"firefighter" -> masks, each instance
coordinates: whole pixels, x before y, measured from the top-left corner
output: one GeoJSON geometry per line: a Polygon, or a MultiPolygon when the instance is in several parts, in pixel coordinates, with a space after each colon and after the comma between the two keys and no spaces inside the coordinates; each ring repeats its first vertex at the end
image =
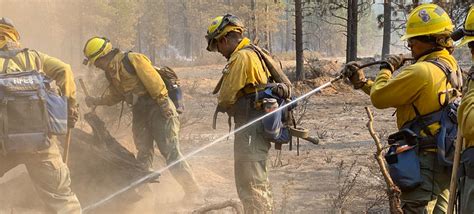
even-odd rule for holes
{"type": "MultiPolygon", "coordinates": [[[[29,175],[40,197],[44,201],[48,213],[81,213],[81,206],[76,196],[72,191],[70,187],[71,182],[69,170],[67,166],[63,161],[56,136],[46,134],[45,140],[42,139],[36,140],[43,135],[37,135],[33,134],[29,135],[28,146],[23,146],[16,144],[14,136],[10,136],[2,131],[2,141],[0,150],[3,150],[0,156],[0,176],[2,176],[11,169],[21,164],[25,165],[29,175]],[[9,146],[16,149],[9,152],[9,146]]],[[[74,81],[73,73],[70,66],[56,58],[47,55],[34,50],[22,49],[19,41],[20,37],[11,20],[7,18],[0,18],[0,74],[10,74],[16,72],[24,72],[34,70],[42,72],[52,80],[55,80],[56,84],[67,98],[68,114],[67,127],[73,128],[78,118],[77,106],[75,97],[76,89],[74,81]]],[[[21,116],[22,113],[28,114],[28,112],[14,112],[13,108],[11,113],[9,109],[7,114],[0,114],[1,121],[13,115],[21,116]]],[[[36,122],[32,119],[26,122],[30,125],[23,123],[18,125],[15,129],[21,129],[27,127],[36,122]]],[[[13,128],[19,118],[14,118],[9,120],[8,127],[13,128]]],[[[9,105],[4,103],[1,108],[3,110],[9,105]]],[[[26,137],[29,130],[22,130],[26,137]]],[[[31,112],[39,112],[39,109],[31,109],[31,112]]],[[[2,87],[2,97],[5,95],[2,87]]],[[[15,105],[14,100],[9,103],[15,105]]],[[[29,115],[31,118],[36,117],[33,115],[29,115]]],[[[6,132],[11,132],[15,131],[13,129],[6,132]]],[[[3,123],[2,127],[8,125],[3,123]]],[[[42,127],[47,130],[49,127],[42,127]]],[[[19,104],[15,104],[20,108],[19,104]]]]}
{"type": "MultiPolygon", "coordinates": [[[[127,102],[132,108],[133,118],[132,123],[133,139],[138,151],[137,159],[145,170],[151,170],[154,154],[154,142],[156,142],[161,154],[165,157],[167,164],[174,163],[182,158],[179,146],[179,132],[180,124],[177,112],[175,106],[168,95],[168,91],[163,80],[153,66],[150,60],[143,54],[130,52],[125,53],[116,48],[113,48],[111,43],[107,38],[101,37],[92,37],[86,43],[84,47],[85,63],[103,70],[110,86],[106,95],[102,97],[86,97],[86,104],[91,107],[101,105],[106,105],[111,106],[123,101],[127,102]],[[125,67],[128,65],[133,66],[133,72],[125,67]],[[128,59],[128,63],[123,62],[126,55],[128,59]]],[[[185,193],[185,199],[197,199],[200,191],[190,167],[187,162],[183,160],[171,167],[170,170],[173,176],[181,186],[185,193]]]]}
{"type": "MultiPolygon", "coordinates": [[[[401,40],[407,40],[412,56],[416,62],[400,71],[398,75],[394,77],[392,73],[400,69],[406,59],[401,55],[389,56],[381,66],[375,81],[367,80],[364,75],[363,71],[357,68],[357,63],[349,63],[345,72],[356,89],[360,89],[369,94],[373,105],[378,109],[396,108],[397,125],[400,131],[398,134],[405,134],[414,131],[420,141],[415,147],[409,147],[419,149],[411,162],[413,166],[421,166],[413,168],[413,172],[400,171],[395,173],[405,173],[408,177],[413,176],[414,180],[397,181],[391,171],[392,177],[402,189],[401,200],[404,213],[446,213],[449,195],[450,171],[452,166],[442,153],[446,151],[437,146],[441,142],[452,145],[454,141],[436,140],[441,126],[442,121],[433,118],[440,115],[450,106],[451,98],[459,97],[461,84],[461,73],[457,62],[451,54],[453,50],[453,41],[450,37],[454,26],[447,13],[440,6],[433,4],[422,4],[411,11],[406,24],[406,32],[401,40]],[[406,185],[405,189],[401,184],[406,185]],[[451,75],[446,73],[451,71],[451,75]]],[[[451,135],[456,136],[457,124],[451,123],[451,135]]]]}
{"type": "MultiPolygon", "coordinates": [[[[465,140],[465,143],[461,157],[460,177],[458,189],[459,195],[460,195],[459,202],[460,213],[474,213],[474,189],[474,123],[473,125],[474,117],[474,111],[472,111],[474,106],[474,81],[474,64],[470,70],[468,76],[467,89],[462,100],[458,113],[458,118],[460,130],[465,140]]],[[[465,35],[459,46],[468,45],[471,53],[473,64],[474,62],[474,8],[472,5],[471,7],[464,24],[463,34],[465,35]]]]}
{"type": "MultiPolygon", "coordinates": [[[[222,82],[218,97],[218,104],[217,109],[222,112],[226,112],[234,118],[235,127],[237,128],[245,124],[263,113],[255,108],[255,94],[262,89],[258,87],[267,84],[268,80],[269,72],[264,69],[262,63],[255,51],[249,48],[244,48],[251,44],[250,40],[243,36],[244,26],[239,18],[230,14],[214,18],[208,28],[206,38],[208,43],[207,50],[213,52],[220,52],[228,61],[223,71],[222,82]]],[[[269,150],[271,146],[270,142],[264,138],[263,123],[256,123],[235,134],[234,147],[234,168],[235,182],[238,195],[244,207],[245,213],[271,213],[273,209],[272,196],[268,177],[267,162],[269,150]]]]}

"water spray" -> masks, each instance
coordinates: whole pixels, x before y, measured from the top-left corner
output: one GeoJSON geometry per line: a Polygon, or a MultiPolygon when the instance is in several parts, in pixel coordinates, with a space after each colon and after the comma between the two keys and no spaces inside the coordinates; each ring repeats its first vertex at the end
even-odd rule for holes
{"type": "MultiPolygon", "coordinates": [[[[330,81],[314,89],[279,107],[274,111],[270,112],[247,123],[239,127],[215,140],[185,155],[179,159],[162,168],[151,173],[133,182],[127,186],[92,204],[84,208],[83,211],[86,212],[90,211],[102,205],[121,194],[131,189],[136,187],[145,182],[159,175],[180,162],[185,160],[195,155],[219,142],[226,140],[230,136],[246,128],[263,119],[268,117],[285,108],[289,107],[294,104],[314,94],[331,85],[335,82],[344,78],[345,76],[342,74],[330,81]]],[[[383,63],[383,61],[376,61],[370,63],[358,66],[356,67],[359,69],[374,65],[383,63]]]]}

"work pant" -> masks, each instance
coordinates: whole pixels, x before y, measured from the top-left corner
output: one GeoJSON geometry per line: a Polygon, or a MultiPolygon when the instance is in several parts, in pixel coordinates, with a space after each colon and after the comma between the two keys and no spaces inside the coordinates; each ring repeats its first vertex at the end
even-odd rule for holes
{"type": "MultiPolygon", "coordinates": [[[[138,152],[137,158],[144,168],[148,169],[152,167],[154,152],[154,143],[155,141],[161,153],[164,157],[168,165],[173,163],[182,158],[182,155],[179,148],[179,129],[180,125],[177,112],[174,108],[174,105],[170,99],[167,100],[173,108],[173,116],[167,119],[162,115],[161,110],[157,103],[148,96],[141,96],[133,108],[133,120],[132,125],[134,142],[137,148],[138,152]]],[[[199,192],[199,189],[195,181],[195,179],[187,162],[183,160],[171,167],[170,170],[173,176],[182,187],[186,194],[193,194],[199,192]]]]}
{"type": "Polygon", "coordinates": [[[462,162],[460,168],[461,176],[459,180],[458,190],[460,195],[459,202],[459,208],[461,214],[468,213],[474,213],[474,147],[471,147],[463,152],[461,160],[462,162]]]}
{"type": "Polygon", "coordinates": [[[413,214],[434,213],[432,214],[446,213],[448,204],[451,170],[447,167],[441,166],[438,161],[436,152],[431,152],[421,151],[419,155],[420,165],[423,182],[420,186],[410,191],[402,191],[401,198],[402,204],[402,208],[405,214],[413,214]]]}
{"type": "MultiPolygon", "coordinates": [[[[235,161],[234,165],[235,181],[238,195],[244,207],[245,213],[271,213],[273,209],[273,200],[268,177],[267,162],[269,150],[271,146],[269,142],[264,139],[264,132],[262,123],[258,122],[235,134],[234,151],[234,157],[235,161]]],[[[235,106],[237,110],[234,116],[236,129],[252,119],[262,114],[262,113],[250,108],[246,108],[249,101],[241,98],[235,106]]]]}
{"type": "Polygon", "coordinates": [[[55,213],[74,214],[82,212],[80,204],[76,196],[72,191],[70,187],[71,182],[69,169],[63,161],[55,138],[50,138],[51,146],[47,149],[38,152],[25,154],[14,154],[0,155],[0,176],[3,176],[7,172],[18,165],[24,164],[40,198],[44,201],[48,213],[55,213]]]}

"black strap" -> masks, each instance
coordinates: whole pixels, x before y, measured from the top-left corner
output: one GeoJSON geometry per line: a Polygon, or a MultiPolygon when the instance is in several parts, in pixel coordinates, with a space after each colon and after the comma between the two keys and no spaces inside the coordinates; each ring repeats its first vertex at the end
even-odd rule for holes
{"type": "Polygon", "coordinates": [[[3,128],[2,132],[3,136],[3,143],[2,141],[3,147],[3,151],[6,156],[6,149],[7,151],[6,145],[9,141],[8,132],[8,115],[7,108],[8,100],[5,98],[4,97],[1,104],[1,109],[3,116],[3,121],[1,121],[3,124],[3,128]]]}
{"type": "Polygon", "coordinates": [[[127,52],[124,53],[124,58],[122,59],[122,63],[125,69],[129,74],[136,75],[136,70],[132,63],[131,62],[128,56],[128,55],[131,51],[127,52]]]}
{"type": "MultiPolygon", "coordinates": [[[[428,118],[432,120],[434,115],[429,114],[424,116],[421,115],[418,109],[413,102],[412,106],[415,112],[416,116],[414,120],[411,120],[414,122],[410,122],[410,129],[414,125],[421,129],[419,130],[414,130],[416,134],[417,133],[422,130],[424,131],[426,135],[430,136],[434,136],[428,128],[428,126],[437,121],[434,121],[430,123],[430,121],[426,121],[425,117],[426,118],[428,118]]],[[[434,113],[441,112],[439,111],[438,111],[434,113]]]]}

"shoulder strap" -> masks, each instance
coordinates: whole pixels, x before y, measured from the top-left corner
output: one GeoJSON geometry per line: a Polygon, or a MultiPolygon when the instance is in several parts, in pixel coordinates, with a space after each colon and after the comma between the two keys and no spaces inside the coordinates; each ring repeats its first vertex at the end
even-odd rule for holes
{"type": "Polygon", "coordinates": [[[3,66],[2,73],[6,73],[10,60],[12,60],[19,65],[19,63],[13,59],[19,54],[19,53],[24,52],[26,61],[26,67],[29,67],[29,63],[28,50],[27,48],[23,49],[11,50],[4,51],[0,51],[0,58],[4,58],[5,60],[3,64],[3,66]]]}
{"type": "Polygon", "coordinates": [[[267,65],[266,64],[261,52],[260,51],[257,46],[254,45],[254,44],[250,44],[246,46],[245,45],[244,49],[249,49],[254,51],[258,57],[261,63],[261,65],[269,82],[274,82],[274,81],[269,75],[270,72],[267,65]]]}
{"type": "Polygon", "coordinates": [[[122,59],[122,63],[125,69],[129,74],[133,74],[134,75],[136,74],[136,70],[132,63],[130,61],[128,54],[132,52],[130,51],[124,53],[124,58],[122,59]]]}

